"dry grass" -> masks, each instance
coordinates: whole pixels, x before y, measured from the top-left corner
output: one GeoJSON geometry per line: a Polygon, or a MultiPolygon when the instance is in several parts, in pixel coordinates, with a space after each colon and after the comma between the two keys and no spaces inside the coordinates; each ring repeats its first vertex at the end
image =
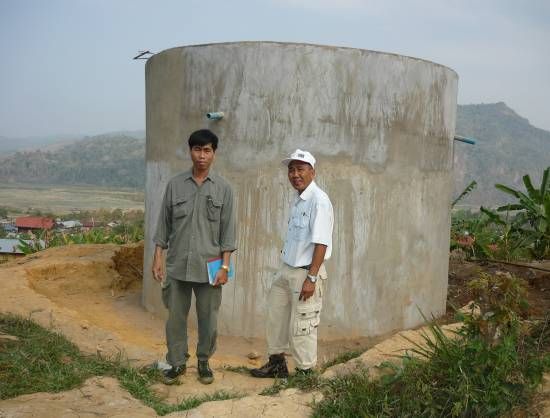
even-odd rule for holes
{"type": "Polygon", "coordinates": [[[69,213],[75,210],[113,209],[117,208],[124,209],[144,209],[144,192],[140,190],[128,189],[115,189],[87,186],[30,185],[26,184],[10,184],[0,186],[0,206],[6,206],[25,211],[30,208],[58,214],[69,213]]]}

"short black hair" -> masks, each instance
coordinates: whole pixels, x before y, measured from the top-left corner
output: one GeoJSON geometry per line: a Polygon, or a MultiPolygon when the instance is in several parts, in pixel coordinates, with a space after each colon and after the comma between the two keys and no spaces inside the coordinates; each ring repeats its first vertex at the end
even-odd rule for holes
{"type": "Polygon", "coordinates": [[[211,144],[214,151],[216,151],[218,144],[218,137],[214,133],[207,129],[202,129],[193,132],[190,136],[188,142],[190,149],[196,146],[201,146],[201,147],[206,145],[211,144]]]}

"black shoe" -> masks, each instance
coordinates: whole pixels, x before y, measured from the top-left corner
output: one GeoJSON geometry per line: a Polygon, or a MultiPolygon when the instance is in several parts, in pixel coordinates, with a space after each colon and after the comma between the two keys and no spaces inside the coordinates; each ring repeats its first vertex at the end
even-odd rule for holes
{"type": "Polygon", "coordinates": [[[208,360],[199,360],[198,363],[198,372],[199,376],[198,380],[202,383],[205,384],[211,384],[214,380],[213,372],[212,371],[209,366],[208,360]]]}
{"type": "Polygon", "coordinates": [[[285,378],[289,375],[285,357],[284,358],[284,354],[274,354],[269,357],[269,361],[265,364],[259,368],[253,369],[250,372],[253,377],[264,378],[285,378]]]}
{"type": "Polygon", "coordinates": [[[169,369],[165,370],[164,369],[162,373],[163,377],[163,382],[168,385],[170,385],[178,382],[178,377],[186,372],[186,366],[184,363],[183,365],[177,366],[173,366],[169,369]]]}

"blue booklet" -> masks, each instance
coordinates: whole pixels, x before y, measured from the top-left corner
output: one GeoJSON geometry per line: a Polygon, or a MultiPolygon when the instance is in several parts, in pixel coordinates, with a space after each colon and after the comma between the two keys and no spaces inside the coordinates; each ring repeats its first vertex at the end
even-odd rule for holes
{"type": "MultiPolygon", "coordinates": [[[[207,264],[208,278],[210,285],[214,285],[217,272],[221,268],[222,262],[222,258],[220,257],[207,260],[207,264]]],[[[232,260],[230,263],[228,275],[228,279],[232,279],[234,275],[234,268],[232,260]]]]}

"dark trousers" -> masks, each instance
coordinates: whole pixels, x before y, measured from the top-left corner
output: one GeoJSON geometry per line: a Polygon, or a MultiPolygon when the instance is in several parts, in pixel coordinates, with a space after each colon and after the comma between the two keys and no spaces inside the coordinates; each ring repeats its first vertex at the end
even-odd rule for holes
{"type": "Polygon", "coordinates": [[[217,330],[217,319],[222,297],[222,287],[214,287],[207,283],[199,283],[176,280],[169,280],[163,288],[163,301],[170,314],[166,323],[166,335],[168,352],[166,358],[168,363],[173,366],[177,366],[185,364],[189,356],[188,349],[187,320],[191,303],[192,291],[195,295],[196,309],[198,324],[198,339],[196,355],[199,360],[208,360],[216,350],[217,330]]]}

